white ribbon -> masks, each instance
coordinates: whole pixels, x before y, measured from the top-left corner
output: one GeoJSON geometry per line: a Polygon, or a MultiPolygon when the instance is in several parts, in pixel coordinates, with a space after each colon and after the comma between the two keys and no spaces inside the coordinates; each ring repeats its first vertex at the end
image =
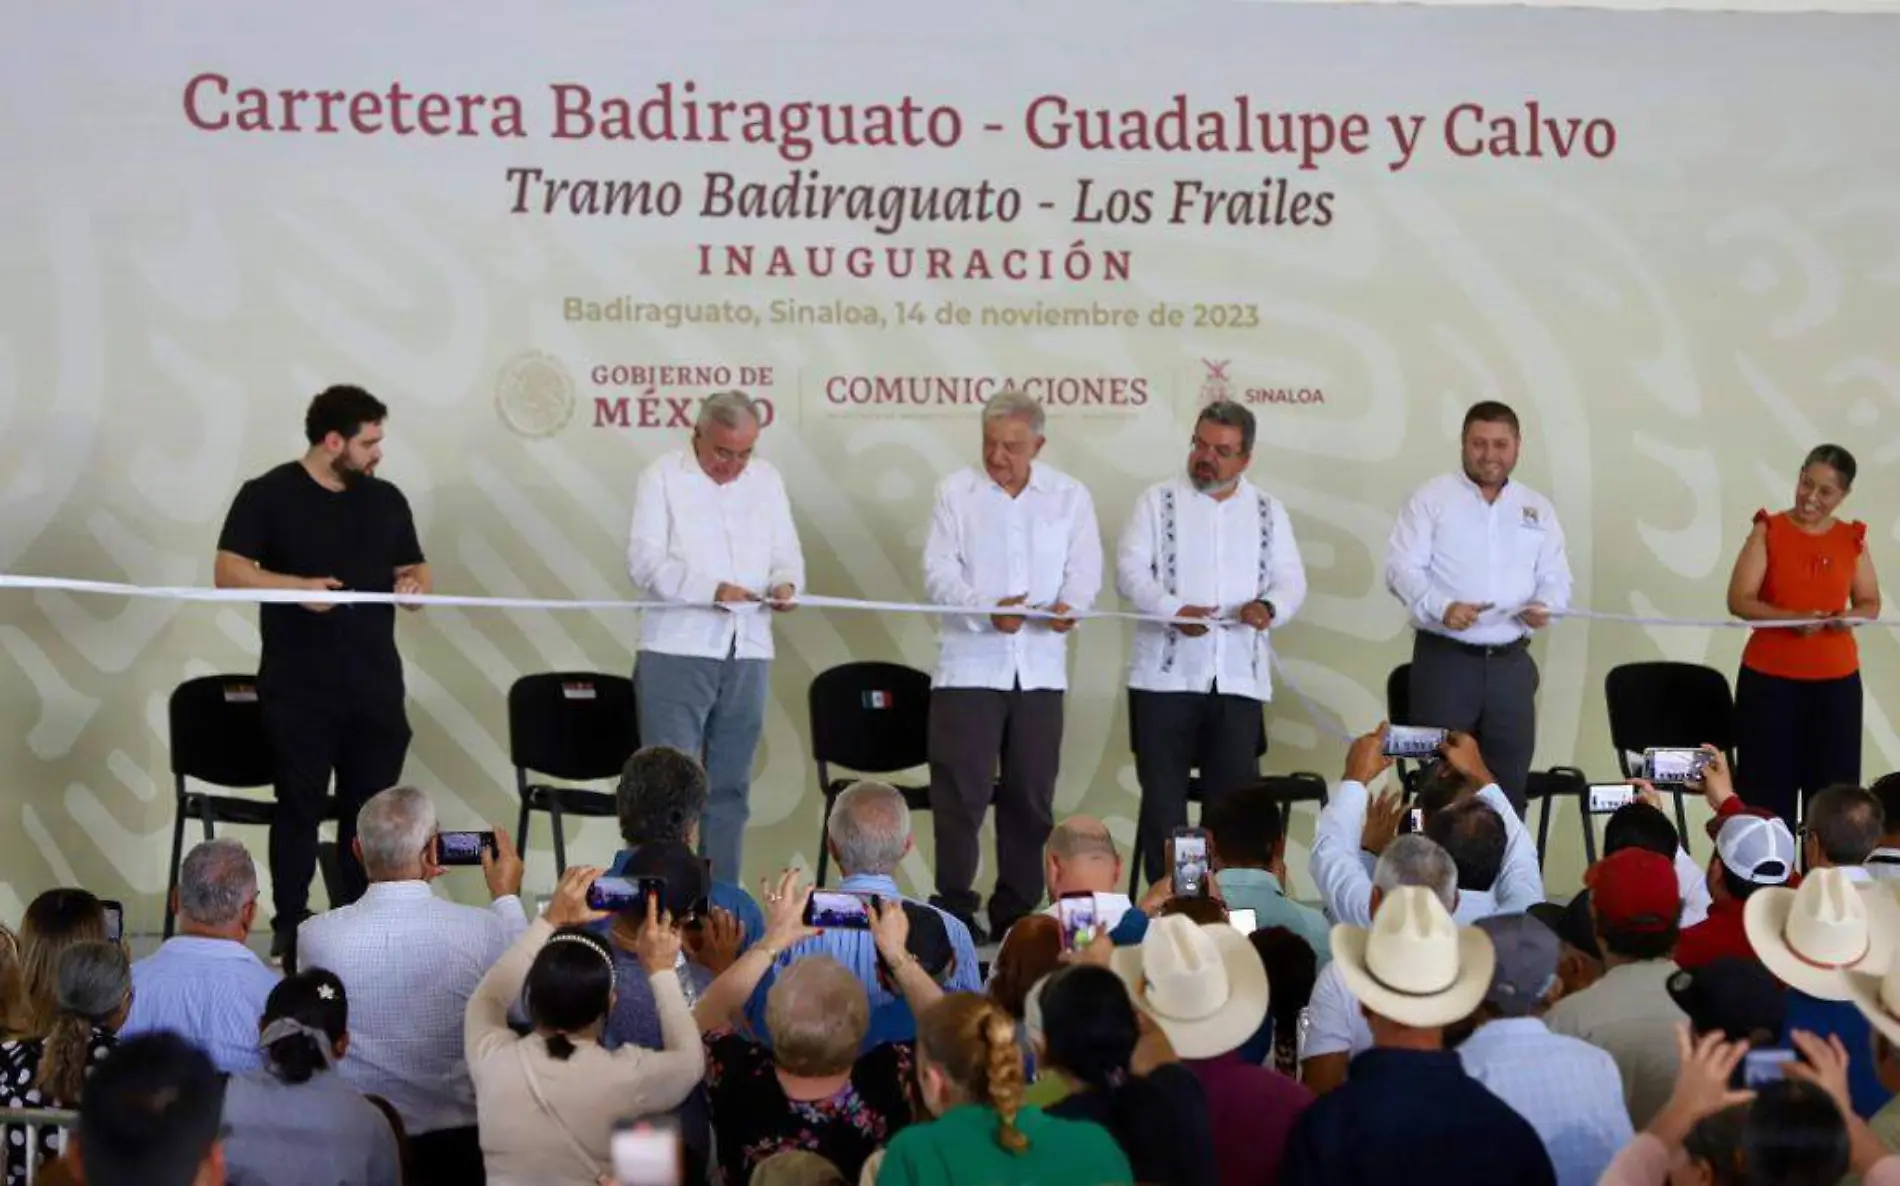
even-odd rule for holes
{"type": "MultiPolygon", "coordinates": [[[[404,595],[343,590],[232,589],[179,586],[144,586],[136,584],[0,573],[0,589],[45,590],[94,595],[195,602],[263,604],[380,604],[553,611],[675,610],[689,608],[722,608],[732,612],[756,612],[772,604],[764,601],[707,605],[635,599],[548,599],[436,594],[404,595]]],[[[992,615],[1041,619],[1112,620],[1245,628],[1239,618],[1186,618],[1132,611],[1090,610],[1058,614],[1043,606],[959,606],[800,594],[789,605],[837,610],[944,615],[992,615]]],[[[1807,618],[1748,621],[1730,618],[1692,619],[1633,615],[1573,608],[1550,612],[1550,617],[1646,626],[1755,629],[1814,627],[1824,619],[1807,618]]],[[[1849,628],[1896,625],[1893,620],[1841,618],[1832,621],[1849,628]]],[[[1525,611],[1521,608],[1489,611],[1502,617],[1516,617],[1525,611]]]]}

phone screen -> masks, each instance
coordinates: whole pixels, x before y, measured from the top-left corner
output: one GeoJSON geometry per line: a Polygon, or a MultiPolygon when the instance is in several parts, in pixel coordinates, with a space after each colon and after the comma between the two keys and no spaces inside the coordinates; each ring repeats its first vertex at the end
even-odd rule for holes
{"type": "Polygon", "coordinates": [[[1711,756],[1701,749],[1685,748],[1655,748],[1645,752],[1645,778],[1654,783],[1675,785],[1699,782],[1708,765],[1711,756]]]}
{"type": "Polygon", "coordinates": [[[804,922],[808,925],[823,929],[869,930],[870,925],[869,904],[863,896],[839,891],[815,890],[807,906],[804,922]]]}
{"type": "Polygon", "coordinates": [[[1383,753],[1388,757],[1410,759],[1424,759],[1434,757],[1449,735],[1447,730],[1438,728],[1393,725],[1388,727],[1383,753]]]}
{"type": "Polygon", "coordinates": [[[1744,1057],[1743,1070],[1744,1088],[1757,1088],[1784,1078],[1785,1064],[1796,1060],[1798,1056],[1793,1050],[1786,1048],[1767,1048],[1748,1052],[1744,1057]]]}
{"type": "Polygon", "coordinates": [[[1228,920],[1233,927],[1238,930],[1241,934],[1251,936],[1257,928],[1257,917],[1256,910],[1251,908],[1239,908],[1228,911],[1228,920]]]}
{"type": "Polygon", "coordinates": [[[1057,915],[1061,931],[1062,950],[1066,952],[1080,951],[1088,947],[1102,931],[1101,918],[1094,893],[1082,891],[1062,896],[1057,902],[1057,915]]]}
{"type": "Polygon", "coordinates": [[[590,909],[619,912],[641,905],[650,897],[656,897],[664,904],[666,883],[664,878],[656,877],[627,878],[623,877],[604,876],[596,879],[588,889],[587,902],[590,909]]]}
{"type": "Polygon", "coordinates": [[[1590,786],[1588,790],[1588,811],[1592,814],[1611,814],[1636,799],[1637,788],[1627,784],[1603,784],[1590,786]]]}
{"type": "Polygon", "coordinates": [[[112,900],[102,900],[101,905],[105,919],[106,941],[117,943],[123,940],[123,907],[120,902],[112,900]]]}
{"type": "Polygon", "coordinates": [[[1208,871],[1207,864],[1207,840],[1205,832],[1199,829],[1179,829],[1173,836],[1172,892],[1175,896],[1188,897],[1206,896],[1208,871]]]}
{"type": "Polygon", "coordinates": [[[479,866],[482,861],[482,853],[485,848],[491,851],[495,848],[494,833],[475,831],[438,832],[437,843],[437,863],[443,866],[479,866]]]}
{"type": "Polygon", "coordinates": [[[611,1138],[610,1152],[616,1186],[679,1186],[682,1176],[680,1135],[672,1122],[644,1119],[617,1124],[611,1138]]]}

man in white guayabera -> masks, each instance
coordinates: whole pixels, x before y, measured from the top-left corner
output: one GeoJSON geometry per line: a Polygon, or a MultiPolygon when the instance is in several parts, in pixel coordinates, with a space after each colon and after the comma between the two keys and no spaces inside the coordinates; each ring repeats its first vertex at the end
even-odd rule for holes
{"type": "MultiPolygon", "coordinates": [[[[939,905],[976,930],[978,832],[993,799],[996,811],[997,878],[989,906],[990,933],[998,936],[1041,903],[1043,889],[1042,846],[1050,834],[1062,735],[1068,635],[1076,619],[979,612],[944,615],[940,625],[940,655],[929,708],[928,742],[939,905]]],[[[1043,406],[1020,391],[1005,390],[990,398],[981,414],[982,461],[948,476],[939,486],[923,559],[927,593],[934,604],[976,607],[1022,606],[1064,615],[1088,611],[1101,589],[1102,551],[1092,498],[1084,485],[1037,460],[1045,442],[1043,406]]]]}
{"type": "Polygon", "coordinates": [[[1118,544],[1117,571],[1120,594],[1142,613],[1206,621],[1206,625],[1141,622],[1136,626],[1128,673],[1131,732],[1140,789],[1141,858],[1150,882],[1163,878],[1163,851],[1171,829],[1186,823],[1189,776],[1198,769],[1208,803],[1257,779],[1265,741],[1262,703],[1271,699],[1271,661],[1268,634],[1293,619],[1307,594],[1303,564],[1285,507],[1243,476],[1251,464],[1256,428],[1251,411],[1223,399],[1203,407],[1196,421],[1185,472],[1148,488],[1139,499],[1118,544]]]}
{"type": "Polygon", "coordinates": [[[741,884],[743,831],[749,815],[749,781],[766,705],[769,663],[774,654],[771,613],[790,610],[805,580],[803,556],[783,482],[773,466],[752,456],[762,427],[760,407],[737,390],[712,393],[703,402],[688,448],[660,457],[642,473],[637,484],[627,556],[629,576],[645,597],[668,604],[645,612],[634,674],[642,745],[667,745],[704,758],[710,793],[700,829],[702,855],[710,858],[714,880],[741,884]]]}

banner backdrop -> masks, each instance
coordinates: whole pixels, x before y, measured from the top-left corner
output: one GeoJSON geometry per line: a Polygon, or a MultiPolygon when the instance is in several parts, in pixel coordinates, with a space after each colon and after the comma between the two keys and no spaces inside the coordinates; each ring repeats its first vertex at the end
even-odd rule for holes
{"type": "MultiPolygon", "coordinates": [[[[979,404],[1008,382],[1046,402],[1050,461],[1092,487],[1110,551],[1139,490],[1182,469],[1195,409],[1216,396],[1245,401],[1261,421],[1252,478],[1289,504],[1314,594],[1277,642],[1291,677],[1352,728],[1371,727],[1410,638],[1379,571],[1393,513],[1415,485],[1456,465],[1459,414],[1481,397],[1510,401],[1526,421],[1521,479],[1551,496],[1564,519],[1580,606],[1647,615],[1717,617],[1731,560],[1755,508],[1785,506],[1804,450],[1834,439],[1860,452],[1864,477],[1847,510],[1870,521],[1876,559],[1896,537],[1890,474],[1900,387],[1892,314],[1900,278],[1900,21],[1880,18],[1120,2],[826,4],[9,5],[0,122],[10,181],[0,192],[0,562],[7,571],[169,585],[209,583],[217,526],[240,481],[300,452],[303,405],[329,382],[361,382],[392,405],[383,474],[408,492],[442,592],[591,599],[631,595],[622,559],[635,473],[662,451],[683,447],[698,397],[743,386],[771,408],[760,451],[786,475],[817,594],[920,600],[920,552],[935,482],[977,458],[979,404]]],[[[3,595],[0,918],[47,884],[76,883],[135,901],[134,925],[156,927],[171,815],[163,704],[181,678],[256,664],[255,610],[43,592],[3,595]]],[[[518,674],[554,668],[629,671],[638,622],[631,616],[447,609],[402,618],[416,738],[408,769],[455,826],[514,817],[503,695],[518,674]]],[[[750,874],[815,857],[819,799],[806,748],[805,689],[815,672],[855,657],[935,664],[931,619],[809,609],[783,618],[747,853],[750,874]]],[[[1543,639],[1538,762],[1614,774],[1600,689],[1611,665],[1658,656],[1735,667],[1739,632],[1565,622],[1543,639]]],[[[1077,631],[1058,809],[1099,813],[1128,841],[1136,802],[1122,691],[1129,628],[1097,621],[1077,631]]],[[[1343,751],[1283,688],[1271,711],[1269,768],[1338,774],[1343,751]]],[[[1895,766],[1893,639],[1867,631],[1869,775],[1895,766]]],[[[1581,848],[1570,817],[1553,825],[1552,888],[1575,885],[1581,848]]],[[[577,828],[576,857],[604,858],[613,829],[577,828]]],[[[928,825],[906,880],[927,891],[928,825]]],[[[551,884],[543,819],[530,886],[551,884]]]]}

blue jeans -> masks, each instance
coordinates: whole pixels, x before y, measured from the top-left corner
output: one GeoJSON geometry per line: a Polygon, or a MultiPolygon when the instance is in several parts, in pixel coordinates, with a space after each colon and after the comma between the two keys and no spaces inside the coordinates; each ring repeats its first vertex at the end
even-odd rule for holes
{"type": "Polygon", "coordinates": [[[700,853],[711,860],[713,880],[742,885],[742,835],[749,816],[749,782],[765,713],[769,661],[756,659],[715,659],[642,651],[636,659],[634,678],[641,745],[667,745],[701,758],[708,772],[709,800],[700,822],[700,853]]]}

